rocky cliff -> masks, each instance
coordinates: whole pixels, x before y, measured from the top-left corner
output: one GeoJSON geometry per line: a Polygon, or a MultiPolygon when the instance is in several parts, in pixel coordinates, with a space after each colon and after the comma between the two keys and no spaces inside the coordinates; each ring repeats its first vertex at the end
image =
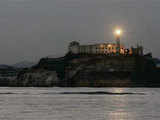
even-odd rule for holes
{"type": "Polygon", "coordinates": [[[22,73],[20,73],[15,82],[15,86],[30,86],[43,87],[58,86],[59,80],[57,76],[57,75],[56,71],[50,71],[42,69],[38,69],[36,70],[29,70],[22,73]]]}
{"type": "Polygon", "coordinates": [[[45,58],[41,59],[39,63],[35,66],[29,70],[20,73],[17,80],[16,80],[15,84],[19,86],[56,86],[79,87],[116,87],[147,86],[160,86],[160,82],[158,80],[156,76],[158,76],[160,72],[155,69],[155,65],[153,62],[151,57],[141,56],[115,56],[93,55],[71,55],[69,54],[65,56],[60,58],[45,58]]]}
{"type": "Polygon", "coordinates": [[[92,86],[96,87],[115,86],[126,86],[129,84],[131,84],[131,79],[130,77],[132,72],[135,71],[135,66],[136,62],[135,57],[128,57],[120,56],[122,57],[110,56],[96,56],[92,57],[87,57],[75,58],[69,61],[69,64],[67,68],[66,69],[66,74],[65,76],[67,80],[69,86],[92,86]]]}
{"type": "Polygon", "coordinates": [[[98,56],[83,55],[83,56],[71,59],[68,63],[68,65],[65,70],[65,77],[66,81],[65,81],[68,86],[77,87],[75,86],[89,87],[87,86],[98,87],[136,87],[140,86],[142,87],[146,86],[149,87],[156,86],[154,87],[160,86],[159,77],[158,77],[160,72],[156,69],[155,64],[151,56],[110,56],[96,55],[98,56]]]}

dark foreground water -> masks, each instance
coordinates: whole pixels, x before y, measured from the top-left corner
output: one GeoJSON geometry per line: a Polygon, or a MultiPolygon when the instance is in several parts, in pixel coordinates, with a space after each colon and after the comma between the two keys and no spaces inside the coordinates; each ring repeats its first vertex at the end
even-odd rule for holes
{"type": "Polygon", "coordinates": [[[160,120],[160,88],[0,88],[0,120],[160,120]]]}

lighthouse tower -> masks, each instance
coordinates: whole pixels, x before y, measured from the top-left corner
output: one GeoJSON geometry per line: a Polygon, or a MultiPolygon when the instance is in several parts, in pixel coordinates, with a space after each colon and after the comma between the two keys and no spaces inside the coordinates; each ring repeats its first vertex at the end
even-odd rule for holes
{"type": "Polygon", "coordinates": [[[116,51],[119,56],[120,53],[120,37],[122,33],[123,32],[119,29],[116,29],[115,32],[116,40],[117,48],[116,46],[116,51]]]}

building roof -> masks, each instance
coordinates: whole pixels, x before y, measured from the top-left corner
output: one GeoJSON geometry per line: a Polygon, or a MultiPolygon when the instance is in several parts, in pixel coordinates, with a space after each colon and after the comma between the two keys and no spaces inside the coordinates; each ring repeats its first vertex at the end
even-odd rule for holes
{"type": "Polygon", "coordinates": [[[79,46],[90,46],[103,45],[110,45],[108,44],[114,45],[118,45],[115,43],[99,43],[95,44],[84,44],[86,45],[83,44],[79,46]]]}

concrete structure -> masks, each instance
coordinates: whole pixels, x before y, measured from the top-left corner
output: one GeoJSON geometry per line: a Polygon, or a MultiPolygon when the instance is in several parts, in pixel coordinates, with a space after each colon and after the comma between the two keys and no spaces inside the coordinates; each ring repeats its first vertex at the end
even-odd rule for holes
{"type": "Polygon", "coordinates": [[[69,52],[73,54],[98,54],[113,55],[127,55],[125,54],[132,55],[143,55],[143,48],[141,46],[137,46],[137,48],[134,48],[132,47],[128,49],[123,46],[125,45],[120,44],[119,40],[118,39],[117,43],[103,43],[99,44],[85,45],[80,45],[78,42],[74,41],[70,43],[69,48],[69,52]]]}

